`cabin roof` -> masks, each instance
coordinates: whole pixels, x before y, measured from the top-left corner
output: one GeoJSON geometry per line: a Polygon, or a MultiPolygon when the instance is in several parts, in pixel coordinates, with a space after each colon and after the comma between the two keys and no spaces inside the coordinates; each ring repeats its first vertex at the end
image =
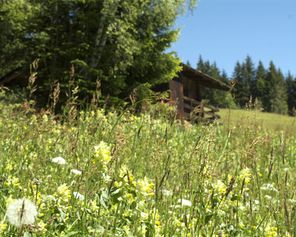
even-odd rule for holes
{"type": "Polygon", "coordinates": [[[226,91],[231,89],[232,88],[228,85],[217,79],[215,79],[212,77],[198,70],[196,70],[185,64],[182,64],[183,69],[180,73],[180,74],[188,79],[195,80],[199,81],[199,82],[202,86],[211,88],[215,89],[224,90],[226,91]]]}
{"type": "Polygon", "coordinates": [[[24,72],[20,66],[19,68],[17,68],[9,72],[5,75],[1,77],[0,78],[0,86],[3,86],[12,82],[12,81],[20,79],[23,75],[24,72]]]}

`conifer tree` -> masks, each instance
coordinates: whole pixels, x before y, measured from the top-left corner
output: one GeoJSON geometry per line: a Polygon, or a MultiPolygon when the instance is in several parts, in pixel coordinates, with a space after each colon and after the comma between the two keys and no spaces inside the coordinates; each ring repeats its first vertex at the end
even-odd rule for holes
{"type": "Polygon", "coordinates": [[[268,92],[268,88],[266,80],[266,71],[262,62],[263,61],[259,61],[258,65],[256,69],[255,76],[255,82],[254,97],[262,104],[263,110],[267,110],[269,102],[268,92]]]}
{"type": "Polygon", "coordinates": [[[286,82],[288,97],[288,104],[289,114],[295,116],[296,116],[295,109],[296,111],[296,78],[294,78],[290,72],[289,72],[286,78],[286,82]]]}
{"type": "Polygon", "coordinates": [[[234,90],[236,100],[240,107],[243,108],[247,105],[251,98],[255,99],[254,98],[256,88],[255,81],[255,74],[254,65],[250,56],[247,56],[244,62],[241,64],[238,62],[235,67],[234,72],[233,79],[234,79],[236,83],[235,88],[235,92],[234,90]]]}
{"type": "Polygon", "coordinates": [[[247,56],[242,66],[243,70],[243,75],[246,87],[246,91],[249,91],[249,95],[253,97],[254,99],[255,89],[255,75],[254,64],[250,56],[247,56]]]}
{"type": "Polygon", "coordinates": [[[288,110],[287,97],[287,90],[282,72],[276,68],[273,62],[271,61],[269,65],[268,73],[266,78],[269,92],[268,95],[269,99],[269,103],[267,109],[268,112],[273,112],[282,114],[286,114],[288,110]]]}
{"type": "Polygon", "coordinates": [[[232,77],[235,82],[234,96],[237,103],[240,107],[245,107],[246,104],[249,100],[249,91],[246,91],[246,87],[243,75],[243,70],[242,65],[238,62],[237,62],[234,69],[233,75],[232,77]]]}

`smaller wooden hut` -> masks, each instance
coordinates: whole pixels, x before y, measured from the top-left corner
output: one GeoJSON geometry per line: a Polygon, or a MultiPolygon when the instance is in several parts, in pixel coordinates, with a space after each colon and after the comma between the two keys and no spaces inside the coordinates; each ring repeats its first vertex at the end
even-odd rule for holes
{"type": "MultiPolygon", "coordinates": [[[[177,117],[183,119],[189,119],[194,112],[200,117],[204,117],[206,112],[205,107],[202,103],[202,91],[204,87],[222,90],[227,91],[231,89],[229,86],[222,82],[207,75],[184,64],[182,64],[183,69],[178,76],[169,82],[170,100],[176,105],[177,109],[177,117]]],[[[216,112],[212,106],[211,111],[212,113],[216,112]]]]}

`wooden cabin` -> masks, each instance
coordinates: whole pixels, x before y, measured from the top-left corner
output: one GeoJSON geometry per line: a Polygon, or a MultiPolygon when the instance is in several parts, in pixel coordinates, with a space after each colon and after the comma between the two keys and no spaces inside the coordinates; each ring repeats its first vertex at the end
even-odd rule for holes
{"type": "Polygon", "coordinates": [[[202,103],[202,91],[204,87],[228,91],[232,88],[229,86],[222,82],[207,75],[184,64],[182,64],[183,69],[178,76],[169,82],[170,100],[176,105],[177,111],[177,117],[181,119],[190,119],[194,112],[200,117],[205,117],[207,112],[212,113],[216,112],[214,108],[207,106],[211,110],[207,111],[205,107],[202,103]]]}
{"type": "MultiPolygon", "coordinates": [[[[177,112],[177,117],[181,119],[191,119],[192,114],[194,114],[201,118],[206,117],[207,112],[214,116],[215,110],[212,106],[208,112],[202,102],[202,91],[205,87],[227,91],[228,91],[232,88],[224,83],[186,65],[182,64],[183,68],[177,77],[166,83],[159,85],[154,89],[157,91],[164,91],[169,90],[170,94],[170,103],[176,106],[177,112]]],[[[18,68],[3,76],[0,80],[0,86],[13,86],[17,85],[23,87],[27,86],[28,80],[25,71],[18,68]]],[[[209,106],[206,107],[209,109],[209,106]]]]}

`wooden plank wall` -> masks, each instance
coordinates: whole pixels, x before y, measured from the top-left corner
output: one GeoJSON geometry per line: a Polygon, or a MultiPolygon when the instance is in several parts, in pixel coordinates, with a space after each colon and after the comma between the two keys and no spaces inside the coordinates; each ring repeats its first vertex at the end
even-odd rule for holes
{"type": "Polygon", "coordinates": [[[169,86],[171,94],[171,100],[175,101],[175,102],[177,106],[177,116],[179,119],[183,119],[184,117],[184,112],[183,89],[183,83],[178,80],[172,80],[169,82],[169,86]]]}

